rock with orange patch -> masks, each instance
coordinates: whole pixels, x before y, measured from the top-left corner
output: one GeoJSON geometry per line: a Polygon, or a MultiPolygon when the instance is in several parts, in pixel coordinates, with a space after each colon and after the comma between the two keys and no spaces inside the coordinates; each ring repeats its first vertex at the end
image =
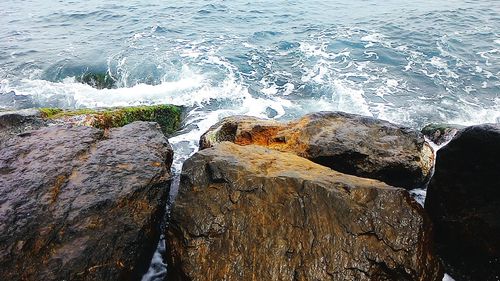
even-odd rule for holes
{"type": "Polygon", "coordinates": [[[208,148],[222,141],[230,141],[240,145],[256,144],[280,151],[290,152],[341,172],[358,176],[381,180],[391,185],[411,189],[424,186],[430,176],[434,158],[432,150],[420,132],[384,121],[352,114],[337,112],[319,112],[307,115],[297,120],[285,123],[245,116],[236,116],[228,117],[211,127],[200,139],[200,149],[208,148]]]}
{"type": "Polygon", "coordinates": [[[159,239],[159,227],[167,197],[172,157],[172,149],[156,123],[136,122],[121,128],[111,129],[106,134],[98,129],[87,127],[53,126],[23,134],[4,143],[0,149],[0,280],[139,280],[142,273],[146,271],[159,239]]]}
{"type": "Polygon", "coordinates": [[[442,280],[441,265],[431,251],[430,224],[420,205],[414,201],[406,190],[389,186],[379,181],[352,176],[340,173],[290,153],[279,152],[255,145],[241,146],[228,142],[224,142],[198,152],[184,163],[178,197],[171,208],[171,218],[166,235],[169,280],[243,280],[442,280]]]}

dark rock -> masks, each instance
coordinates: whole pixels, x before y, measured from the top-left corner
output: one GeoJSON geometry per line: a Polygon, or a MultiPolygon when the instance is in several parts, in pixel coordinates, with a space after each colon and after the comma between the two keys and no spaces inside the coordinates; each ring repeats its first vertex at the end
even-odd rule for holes
{"type": "Polygon", "coordinates": [[[26,109],[24,110],[12,111],[8,111],[0,112],[0,147],[8,140],[12,138],[16,135],[30,130],[34,130],[46,126],[48,122],[42,119],[40,112],[36,109],[26,109]]]}
{"type": "Polygon", "coordinates": [[[451,140],[456,133],[461,129],[465,128],[465,126],[458,125],[454,124],[430,124],[425,126],[421,131],[424,136],[426,136],[429,140],[438,145],[443,144],[451,140]]]}
{"type": "Polygon", "coordinates": [[[421,280],[441,280],[443,276],[439,262],[432,254],[430,242],[430,225],[421,206],[412,199],[406,190],[389,186],[381,182],[342,174],[290,153],[284,153],[254,145],[240,146],[227,141],[211,148],[200,151],[184,163],[179,194],[172,208],[171,219],[167,232],[167,257],[169,261],[169,280],[421,280]]]}
{"type": "Polygon", "coordinates": [[[88,72],[76,77],[76,80],[81,83],[86,84],[98,89],[110,89],[115,87],[117,80],[108,73],[100,73],[88,72]]]}
{"type": "Polygon", "coordinates": [[[200,149],[204,149],[222,141],[230,141],[240,145],[255,144],[268,147],[275,150],[291,152],[338,171],[349,174],[381,180],[391,185],[411,189],[424,186],[430,176],[434,158],[432,150],[425,140],[422,134],[413,130],[384,121],[362,116],[337,112],[320,112],[307,115],[300,119],[287,123],[283,123],[244,116],[234,116],[226,118],[210,128],[200,139],[200,149]]]}
{"type": "Polygon", "coordinates": [[[162,218],[167,197],[172,157],[172,149],[156,123],[136,122],[121,128],[111,129],[105,133],[101,130],[89,127],[51,126],[26,133],[7,142],[0,151],[0,280],[139,280],[142,273],[146,271],[159,239],[159,225],[162,218]]]}
{"type": "Polygon", "coordinates": [[[435,172],[428,188],[425,206],[435,226],[435,238],[439,254],[449,266],[448,270],[456,280],[498,280],[500,273],[500,182],[499,178],[500,166],[500,124],[475,126],[469,127],[459,132],[450,143],[438,151],[435,172]]]}

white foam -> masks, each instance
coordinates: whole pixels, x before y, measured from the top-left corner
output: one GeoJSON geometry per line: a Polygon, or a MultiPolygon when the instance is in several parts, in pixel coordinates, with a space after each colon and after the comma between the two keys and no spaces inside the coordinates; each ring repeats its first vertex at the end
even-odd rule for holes
{"type": "Polygon", "coordinates": [[[295,89],[295,85],[291,83],[286,83],[284,87],[285,89],[283,93],[284,97],[285,96],[292,94],[295,89]]]}
{"type": "Polygon", "coordinates": [[[425,202],[426,194],[426,190],[422,189],[414,189],[409,191],[411,192],[410,193],[415,200],[423,207],[425,202]]]}
{"type": "Polygon", "coordinates": [[[445,60],[439,57],[434,57],[436,56],[432,57],[429,63],[434,66],[438,68],[444,69],[447,68],[447,64],[445,60]]]}
{"type": "Polygon", "coordinates": [[[327,60],[323,59],[319,59],[315,66],[312,68],[304,68],[305,73],[304,74],[301,78],[302,83],[303,82],[314,82],[320,84],[327,82],[329,77],[330,77],[330,64],[327,60]]]}
{"type": "Polygon", "coordinates": [[[351,83],[347,81],[343,81],[336,79],[333,83],[334,89],[334,93],[332,93],[332,101],[334,108],[333,110],[341,111],[369,116],[373,116],[369,109],[368,104],[364,97],[364,93],[363,89],[358,89],[351,83]]]}
{"type": "Polygon", "coordinates": [[[490,61],[490,56],[500,53],[500,49],[496,49],[496,48],[491,50],[479,52],[476,53],[479,55],[484,59],[485,59],[485,64],[486,66],[490,66],[493,64],[490,61]]]}
{"type": "Polygon", "coordinates": [[[394,88],[398,86],[399,84],[399,82],[395,79],[387,79],[386,84],[388,87],[392,87],[394,88]]]}
{"type": "MultiPolygon", "coordinates": [[[[166,265],[167,266],[163,261],[163,259],[160,251],[156,251],[153,256],[151,263],[151,264],[155,265],[149,268],[147,273],[144,274],[141,280],[142,281],[154,280],[155,277],[165,276],[167,269],[166,265]]],[[[162,249],[162,251],[165,247],[165,241],[161,240],[158,247],[162,249]]]]}
{"type": "Polygon", "coordinates": [[[374,46],[376,45],[372,42],[367,43],[369,44],[364,45],[364,48],[369,48],[374,46]]]}
{"type": "Polygon", "coordinates": [[[445,273],[442,281],[455,281],[451,276],[445,273]]]}
{"type": "Polygon", "coordinates": [[[327,52],[324,51],[325,47],[324,45],[320,46],[316,46],[306,42],[301,42],[299,46],[299,50],[305,55],[308,57],[325,57],[325,58],[329,56],[327,52]]]}
{"type": "Polygon", "coordinates": [[[462,99],[460,99],[453,104],[457,107],[457,117],[451,119],[447,121],[448,123],[468,126],[477,124],[486,123],[500,123],[500,97],[495,99],[493,107],[486,108],[477,105],[473,103],[470,103],[462,99]]]}
{"type": "Polygon", "coordinates": [[[191,71],[186,67],[182,72],[179,80],[173,81],[165,81],[158,85],[139,84],[129,88],[103,89],[99,90],[87,85],[74,82],[74,79],[66,79],[61,82],[51,82],[43,80],[22,80],[20,84],[12,88],[8,83],[2,83],[6,91],[14,90],[17,94],[30,95],[40,101],[48,100],[52,97],[56,96],[60,99],[65,98],[74,102],[74,106],[79,107],[102,107],[125,106],[148,104],[171,104],[189,106],[193,106],[198,105],[219,99],[229,99],[236,100],[241,99],[250,95],[245,87],[241,86],[231,75],[218,85],[212,85],[210,80],[206,79],[203,75],[197,74],[191,71]]]}
{"type": "Polygon", "coordinates": [[[373,33],[362,37],[361,40],[362,41],[375,43],[378,42],[382,42],[385,36],[379,33],[373,33]]]}

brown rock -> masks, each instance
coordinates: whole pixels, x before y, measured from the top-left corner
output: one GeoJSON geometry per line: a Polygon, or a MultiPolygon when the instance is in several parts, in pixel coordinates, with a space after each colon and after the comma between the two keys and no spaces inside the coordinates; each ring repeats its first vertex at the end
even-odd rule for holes
{"type": "Polygon", "coordinates": [[[226,118],[210,128],[200,139],[200,149],[204,149],[222,141],[229,141],[242,145],[255,144],[281,151],[291,152],[338,171],[358,176],[381,180],[391,185],[411,189],[424,186],[430,175],[434,158],[432,150],[425,141],[422,134],[413,130],[384,121],[362,116],[338,112],[320,112],[307,115],[297,120],[285,123],[244,116],[234,116],[226,118]]]}
{"type": "Polygon", "coordinates": [[[436,164],[435,173],[428,187],[425,207],[434,223],[435,227],[435,237],[438,253],[448,266],[447,270],[455,280],[498,280],[500,276],[500,182],[499,178],[500,166],[500,124],[487,124],[465,128],[461,131],[444,147],[438,151],[436,164]]]}
{"type": "Polygon", "coordinates": [[[172,159],[172,150],[156,123],[136,122],[123,127],[105,132],[98,129],[87,127],[54,126],[26,133],[7,142],[0,150],[0,280],[138,280],[146,270],[159,238],[159,223],[163,216],[170,176],[169,172],[172,159]]]}
{"type": "Polygon", "coordinates": [[[406,190],[389,186],[381,182],[342,174],[292,154],[279,152],[255,145],[241,146],[228,142],[224,142],[211,148],[200,151],[184,163],[179,194],[172,208],[171,219],[167,232],[167,257],[169,261],[169,281],[180,280],[441,280],[443,275],[439,263],[430,251],[430,226],[421,206],[412,199],[406,190]]]}

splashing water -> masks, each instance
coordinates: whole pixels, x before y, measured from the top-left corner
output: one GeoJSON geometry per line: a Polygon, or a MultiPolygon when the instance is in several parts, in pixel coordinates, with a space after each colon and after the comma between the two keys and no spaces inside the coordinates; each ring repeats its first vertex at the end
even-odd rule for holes
{"type": "MultiPolygon", "coordinates": [[[[171,190],[172,201],[178,188],[178,177],[184,160],[196,151],[200,135],[224,116],[239,114],[282,120],[289,120],[313,111],[336,110],[376,117],[418,129],[431,122],[452,123],[467,125],[500,121],[500,2],[455,0],[438,2],[429,0],[405,1],[275,1],[212,1],[212,5],[201,1],[183,0],[160,4],[155,1],[60,1],[56,4],[38,0],[31,0],[29,4],[13,0],[5,0],[0,5],[0,94],[0,109],[48,106],[71,108],[119,106],[167,103],[186,106],[187,114],[182,130],[169,140],[176,151],[173,167],[175,178],[171,190]],[[117,81],[116,88],[99,90],[76,82],[75,78],[87,72],[108,73],[117,81]]],[[[166,269],[161,257],[165,245],[160,242],[159,251],[155,254],[150,270],[143,280],[163,280],[166,269]]],[[[416,191],[415,195],[425,198],[425,191],[416,191]]]]}

